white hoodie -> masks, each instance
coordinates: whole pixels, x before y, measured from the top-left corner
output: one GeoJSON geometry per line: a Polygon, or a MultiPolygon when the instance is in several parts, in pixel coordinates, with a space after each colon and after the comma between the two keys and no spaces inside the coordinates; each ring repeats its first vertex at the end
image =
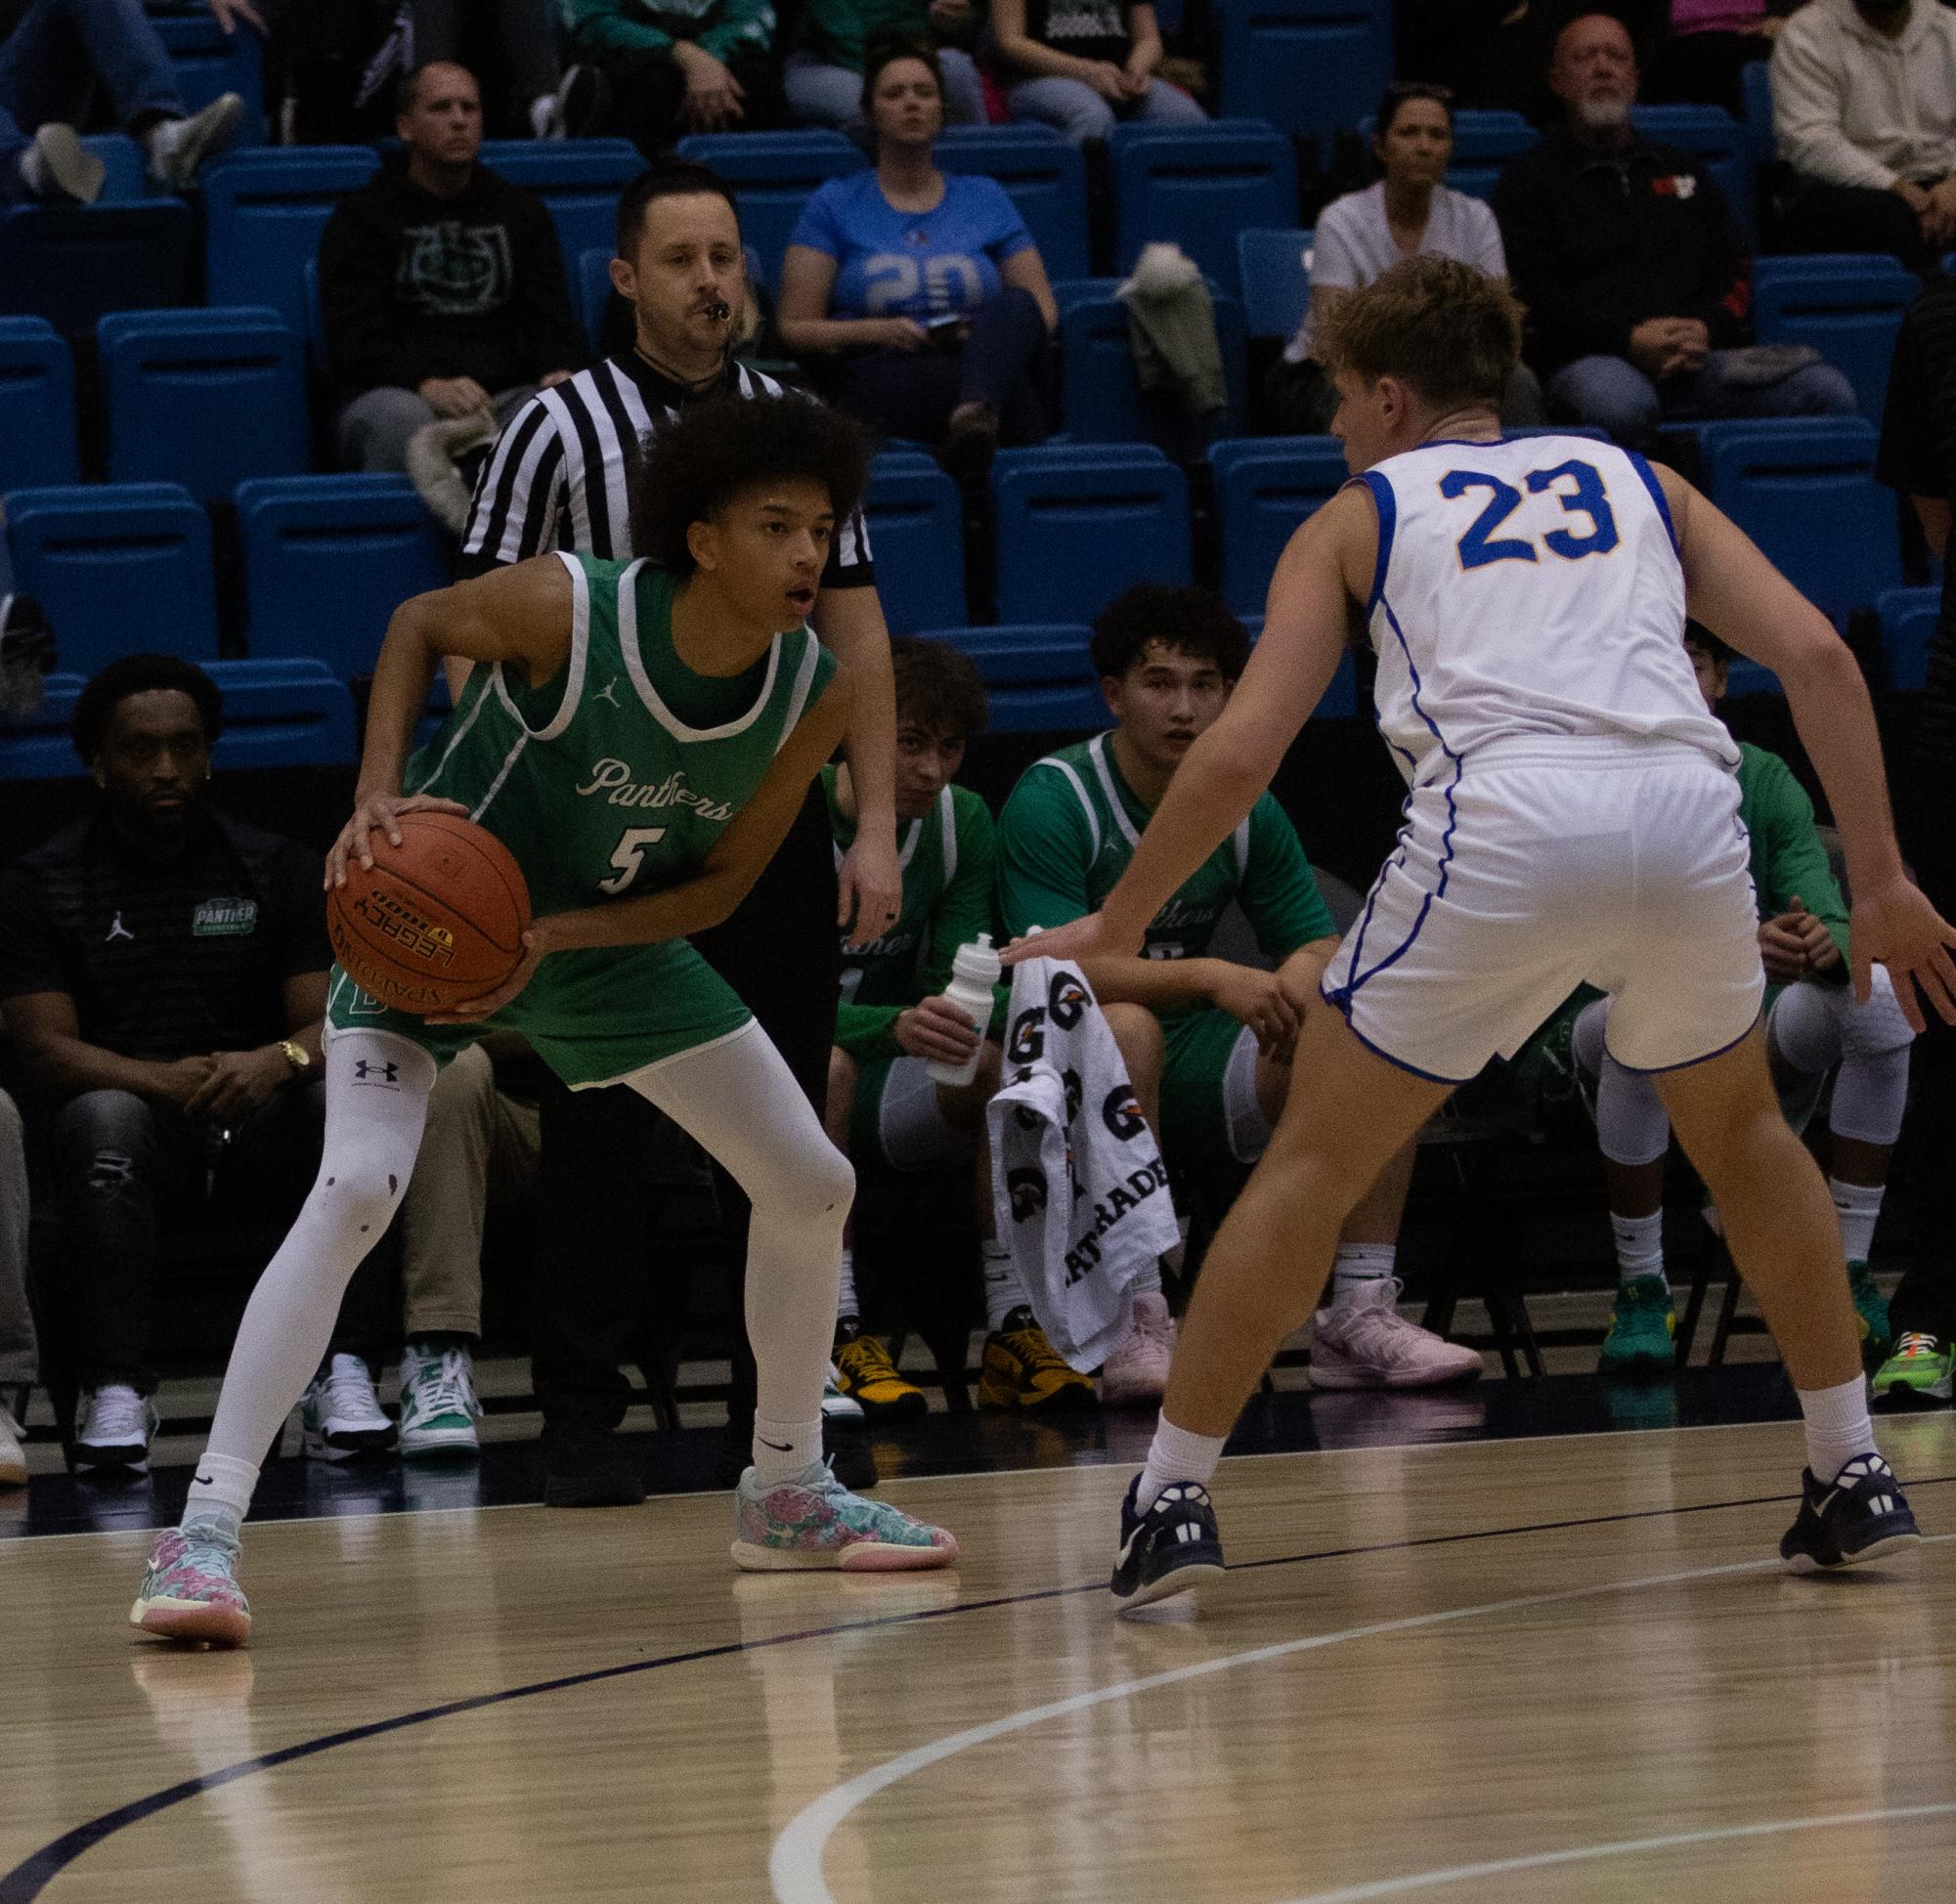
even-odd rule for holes
{"type": "Polygon", "coordinates": [[[1956,170],[1956,15],[1935,0],[1913,0],[1908,23],[1897,39],[1890,40],[1865,23],[1850,0],[1812,0],[1790,17],[1776,41],[1769,67],[1778,153],[1804,177],[1830,185],[1889,190],[1900,179],[1925,182],[1956,170]]]}

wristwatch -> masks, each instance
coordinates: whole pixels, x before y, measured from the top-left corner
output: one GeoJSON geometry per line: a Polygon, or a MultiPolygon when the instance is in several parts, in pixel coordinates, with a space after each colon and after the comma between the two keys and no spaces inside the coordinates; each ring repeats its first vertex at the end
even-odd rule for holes
{"type": "Polygon", "coordinates": [[[278,1047],[290,1068],[294,1079],[306,1077],[312,1069],[313,1061],[309,1053],[295,1040],[288,1038],[282,1041],[278,1047]]]}

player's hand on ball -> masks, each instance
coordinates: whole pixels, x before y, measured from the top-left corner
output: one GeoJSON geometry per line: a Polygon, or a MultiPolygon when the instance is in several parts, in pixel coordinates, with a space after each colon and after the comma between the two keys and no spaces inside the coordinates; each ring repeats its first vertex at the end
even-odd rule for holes
{"type": "Polygon", "coordinates": [[[1899,878],[1875,892],[1855,895],[1849,932],[1852,984],[1856,999],[1865,1004],[1871,996],[1871,967],[1878,962],[1887,967],[1904,1016],[1918,1034],[1927,1028],[1917,988],[1945,1021],[1956,1024],[1956,964],[1951,955],[1956,946],[1956,929],[1942,919],[1920,888],[1899,878]]]}
{"type": "Polygon", "coordinates": [[[978,1031],[963,1012],[940,995],[929,998],[900,1014],[892,1025],[892,1037],[906,1055],[955,1065],[963,1064],[970,1058],[979,1039],[978,1031]]]}
{"type": "Polygon", "coordinates": [[[487,1019],[509,1004],[523,991],[548,950],[536,927],[523,933],[524,955],[505,979],[494,990],[474,998],[457,1001],[449,1011],[427,1014],[426,1022],[439,1025],[475,1023],[487,1019]]]}
{"type": "Polygon", "coordinates": [[[468,809],[458,801],[422,795],[412,796],[373,794],[362,798],[326,855],[325,885],[327,889],[345,886],[350,866],[356,859],[363,870],[371,870],[373,862],[369,836],[378,831],[386,834],[392,845],[399,846],[403,840],[396,823],[402,814],[418,811],[448,812],[466,818],[468,809]]]}
{"type": "Polygon", "coordinates": [[[1212,994],[1215,1004],[1253,1031],[1261,1052],[1280,1060],[1286,1060],[1295,1045],[1300,1018],[1295,1003],[1284,990],[1277,974],[1253,968],[1226,965],[1212,994]]]}

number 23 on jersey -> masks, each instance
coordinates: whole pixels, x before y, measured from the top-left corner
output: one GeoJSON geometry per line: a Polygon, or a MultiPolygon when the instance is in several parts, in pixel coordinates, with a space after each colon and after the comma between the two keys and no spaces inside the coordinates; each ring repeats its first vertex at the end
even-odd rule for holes
{"type": "MultiPolygon", "coordinates": [[[[1541,546],[1557,558],[1571,561],[1611,552],[1619,545],[1620,536],[1601,474],[1592,463],[1572,459],[1550,468],[1530,472],[1524,481],[1530,496],[1552,495],[1572,522],[1549,529],[1540,537],[1541,546]]],[[[1452,502],[1484,491],[1488,501],[1456,544],[1463,572],[1510,561],[1534,563],[1540,559],[1535,540],[1499,533],[1524,502],[1523,493],[1505,480],[1486,471],[1454,468],[1439,480],[1440,495],[1452,502]]]]}

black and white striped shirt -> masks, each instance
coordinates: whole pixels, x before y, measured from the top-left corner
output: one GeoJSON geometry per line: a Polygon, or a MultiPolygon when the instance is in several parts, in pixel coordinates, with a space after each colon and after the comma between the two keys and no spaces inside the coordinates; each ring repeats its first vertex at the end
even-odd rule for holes
{"type": "MultiPolygon", "coordinates": [[[[688,404],[721,393],[749,398],[786,395],[777,381],[731,360],[719,384],[703,393],[667,379],[634,355],[608,358],[530,399],[503,429],[477,483],[457,571],[463,578],[553,550],[588,553],[604,560],[632,556],[630,496],[639,444],[688,404]]],[[[823,588],[874,585],[867,531],[859,511],[839,527],[822,584],[823,588]]]]}

